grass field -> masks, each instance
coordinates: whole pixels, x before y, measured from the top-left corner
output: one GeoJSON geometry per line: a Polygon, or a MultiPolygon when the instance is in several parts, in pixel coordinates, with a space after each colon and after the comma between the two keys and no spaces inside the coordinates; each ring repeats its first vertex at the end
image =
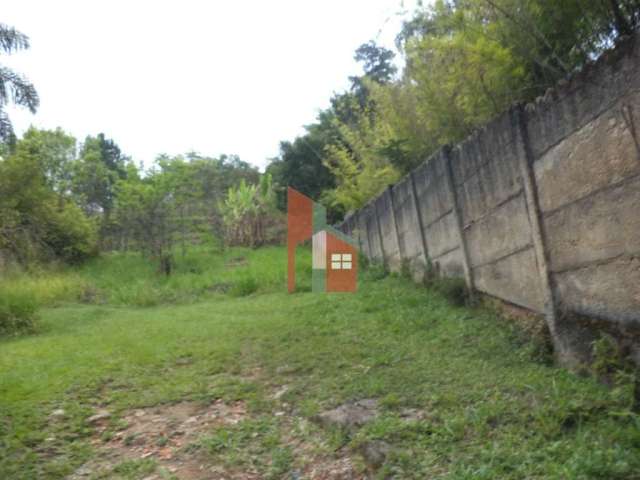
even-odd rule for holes
{"type": "MultiPolygon", "coordinates": [[[[0,340],[0,479],[115,478],[339,478],[335,465],[348,465],[357,479],[369,474],[381,478],[515,479],[534,478],[571,479],[640,479],[640,418],[632,412],[632,385],[623,381],[612,389],[547,364],[536,345],[490,311],[453,306],[437,292],[373,269],[361,274],[358,294],[313,294],[308,291],[310,267],[299,267],[304,286],[294,295],[284,293],[285,249],[273,247],[256,250],[229,250],[219,253],[196,250],[177,260],[177,272],[168,279],[156,275],[154,268],[135,255],[108,255],[79,269],[26,276],[17,274],[0,283],[0,292],[23,290],[40,306],[37,333],[0,340]],[[159,453],[98,461],[117,442],[118,453],[135,446],[135,435],[120,436],[139,415],[176,415],[176,405],[186,405],[198,412],[213,408],[226,412],[218,423],[201,422],[198,432],[176,432],[190,439],[180,444],[164,430],[153,439],[158,453],[174,444],[172,464],[159,453]],[[377,417],[355,432],[321,428],[313,420],[317,413],[357,399],[377,399],[377,417]],[[357,452],[372,441],[383,441],[391,447],[382,466],[373,473],[357,452]],[[105,409],[109,414],[104,420],[89,421],[91,416],[105,409]],[[195,457],[201,473],[186,468],[195,457]],[[85,462],[96,467],[77,473],[85,462]]],[[[301,260],[309,261],[309,252],[301,251],[301,260]]]]}

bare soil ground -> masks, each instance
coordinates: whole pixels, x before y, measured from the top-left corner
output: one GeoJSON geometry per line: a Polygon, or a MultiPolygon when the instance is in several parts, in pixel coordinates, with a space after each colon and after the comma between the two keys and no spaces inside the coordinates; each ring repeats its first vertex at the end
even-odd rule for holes
{"type": "MultiPolygon", "coordinates": [[[[264,474],[251,467],[242,468],[226,465],[224,461],[215,463],[206,452],[194,447],[202,437],[210,434],[218,429],[235,425],[250,418],[245,403],[241,401],[227,403],[219,399],[208,405],[190,401],[132,410],[121,416],[116,433],[111,433],[110,419],[106,418],[96,423],[92,444],[96,453],[93,459],[76,470],[68,480],[80,480],[114,478],[118,466],[128,461],[146,461],[155,466],[152,472],[140,478],[147,480],[176,479],[183,480],[255,480],[265,478],[264,474]]],[[[299,467],[290,477],[294,479],[333,480],[356,480],[366,478],[355,466],[349,452],[325,453],[321,438],[305,438],[299,434],[299,423],[307,421],[278,411],[279,422],[283,427],[283,441],[291,450],[299,467]]]]}

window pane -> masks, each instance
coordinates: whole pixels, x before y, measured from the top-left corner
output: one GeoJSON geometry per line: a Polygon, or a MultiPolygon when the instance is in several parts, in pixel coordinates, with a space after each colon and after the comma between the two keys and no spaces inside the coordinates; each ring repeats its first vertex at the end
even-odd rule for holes
{"type": "Polygon", "coordinates": [[[341,263],[339,262],[332,262],[332,269],[335,270],[340,270],[341,268],[341,263]]]}
{"type": "Polygon", "coordinates": [[[332,254],[331,257],[332,262],[335,261],[340,261],[341,259],[341,258],[340,254],[332,254]]]}
{"type": "Polygon", "coordinates": [[[343,262],[342,264],[342,268],[346,270],[350,270],[352,267],[352,263],[350,262],[343,262]]]}
{"type": "Polygon", "coordinates": [[[342,261],[352,262],[352,255],[350,254],[342,254],[342,261]]]}

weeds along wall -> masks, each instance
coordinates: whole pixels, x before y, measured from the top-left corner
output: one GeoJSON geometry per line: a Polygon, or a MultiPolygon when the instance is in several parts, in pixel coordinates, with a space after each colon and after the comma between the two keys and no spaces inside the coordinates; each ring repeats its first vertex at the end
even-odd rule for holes
{"type": "Polygon", "coordinates": [[[640,324],[640,37],[635,35],[530,105],[516,105],[459,145],[443,148],[400,181],[344,221],[340,228],[358,240],[362,253],[397,272],[406,261],[417,281],[423,277],[425,268],[432,268],[441,275],[463,277],[471,288],[544,315],[558,350],[568,363],[582,360],[587,353],[585,349],[597,332],[574,319],[585,317],[598,320],[596,330],[613,328],[624,336],[632,336],[636,361],[640,362],[640,343],[636,337],[640,324]]]}

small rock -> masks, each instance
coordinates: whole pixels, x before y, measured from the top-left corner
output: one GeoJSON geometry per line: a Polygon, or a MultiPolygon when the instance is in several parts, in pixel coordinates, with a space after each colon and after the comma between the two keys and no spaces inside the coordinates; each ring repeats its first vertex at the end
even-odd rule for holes
{"type": "Polygon", "coordinates": [[[276,411],[274,415],[277,417],[284,416],[285,414],[285,412],[283,411],[278,411],[277,413],[276,411]]]}
{"type": "Polygon", "coordinates": [[[55,437],[54,436],[50,436],[45,439],[45,442],[51,442],[55,441],[55,437]]]}
{"type": "Polygon", "coordinates": [[[297,367],[286,364],[283,365],[276,368],[276,373],[280,375],[286,375],[294,373],[299,369],[297,367]]]}
{"type": "Polygon", "coordinates": [[[334,426],[352,431],[362,426],[373,419],[378,415],[377,408],[377,401],[374,399],[363,399],[355,402],[344,404],[336,408],[319,414],[312,419],[323,426],[328,427],[334,426]]]}
{"type": "Polygon", "coordinates": [[[360,446],[359,450],[368,468],[375,470],[379,469],[384,463],[388,455],[391,450],[391,446],[386,442],[377,440],[375,441],[370,441],[365,443],[360,446]]]}
{"type": "Polygon", "coordinates": [[[285,385],[276,392],[274,393],[273,398],[276,400],[278,400],[283,396],[289,391],[289,387],[286,385],[285,385]]]}
{"type": "Polygon", "coordinates": [[[95,414],[87,419],[87,423],[92,424],[94,424],[107,419],[111,417],[111,413],[107,411],[99,411],[99,412],[95,414]]]}
{"type": "Polygon", "coordinates": [[[53,411],[52,411],[50,415],[51,418],[60,418],[64,417],[66,413],[64,409],[57,409],[53,411]]]}
{"type": "Polygon", "coordinates": [[[412,421],[417,421],[425,419],[425,413],[420,410],[412,408],[406,408],[400,411],[400,416],[403,420],[412,421]]]}

